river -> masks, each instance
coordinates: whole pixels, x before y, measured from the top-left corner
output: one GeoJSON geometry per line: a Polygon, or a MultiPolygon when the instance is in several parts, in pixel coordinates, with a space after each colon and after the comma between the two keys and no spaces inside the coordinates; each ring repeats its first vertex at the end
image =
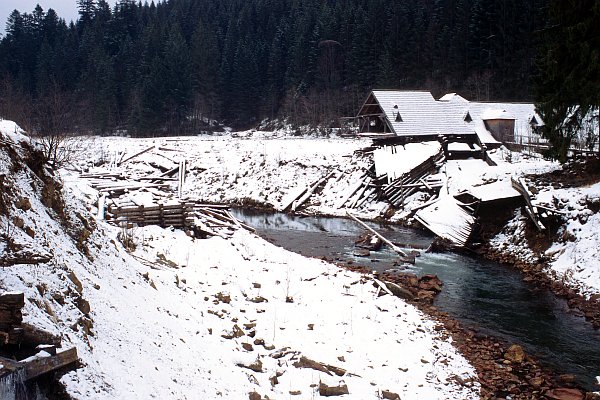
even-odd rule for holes
{"type": "MultiPolygon", "coordinates": [[[[541,290],[523,281],[521,273],[515,269],[477,257],[452,252],[440,253],[429,253],[423,252],[414,265],[406,266],[406,271],[418,274],[436,274],[444,283],[443,289],[434,302],[435,306],[463,323],[483,333],[499,337],[510,343],[520,344],[530,354],[559,373],[574,374],[581,385],[588,390],[597,390],[595,377],[600,375],[600,331],[596,331],[584,319],[569,312],[566,302],[547,290],[541,290]]],[[[381,251],[371,253],[370,257],[354,257],[354,240],[366,230],[350,219],[330,217],[308,217],[237,209],[231,211],[234,215],[256,229],[260,236],[281,247],[311,257],[326,257],[366,266],[378,271],[396,268],[397,255],[385,246],[381,251]]],[[[423,232],[400,226],[369,223],[371,227],[395,243],[403,243],[405,248],[425,249],[434,238],[423,232]]]]}

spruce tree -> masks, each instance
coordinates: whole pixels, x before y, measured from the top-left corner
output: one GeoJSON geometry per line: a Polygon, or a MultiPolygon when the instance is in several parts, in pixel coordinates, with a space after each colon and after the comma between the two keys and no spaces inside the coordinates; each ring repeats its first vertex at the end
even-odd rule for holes
{"type": "MultiPolygon", "coordinates": [[[[545,124],[542,128],[543,135],[550,141],[551,147],[550,155],[564,162],[574,139],[580,132],[584,120],[591,117],[597,120],[600,105],[600,26],[597,22],[600,18],[600,3],[596,0],[551,0],[549,11],[549,25],[544,32],[545,43],[538,63],[539,73],[536,77],[536,107],[545,124]]],[[[591,133],[588,144],[598,143],[599,131],[591,133]]]]}

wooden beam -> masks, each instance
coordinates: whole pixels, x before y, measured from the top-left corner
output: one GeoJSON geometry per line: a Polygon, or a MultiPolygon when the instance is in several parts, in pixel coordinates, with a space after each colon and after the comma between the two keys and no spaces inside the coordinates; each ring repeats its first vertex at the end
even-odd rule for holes
{"type": "Polygon", "coordinates": [[[118,165],[120,165],[126,162],[155,148],[154,144],[153,146],[152,146],[141,151],[125,159],[118,163],[118,165]]]}
{"type": "Polygon", "coordinates": [[[77,349],[74,347],[52,356],[45,352],[41,352],[34,356],[19,362],[24,365],[25,371],[25,380],[33,379],[42,375],[70,365],[76,363],[78,360],[77,349]],[[39,354],[48,354],[48,356],[42,356],[39,354]]]}
{"type": "Polygon", "coordinates": [[[360,224],[369,231],[379,238],[384,242],[391,247],[392,250],[405,257],[407,257],[407,254],[405,253],[399,248],[390,241],[378,233],[356,217],[348,212],[347,211],[347,215],[360,224]]]}

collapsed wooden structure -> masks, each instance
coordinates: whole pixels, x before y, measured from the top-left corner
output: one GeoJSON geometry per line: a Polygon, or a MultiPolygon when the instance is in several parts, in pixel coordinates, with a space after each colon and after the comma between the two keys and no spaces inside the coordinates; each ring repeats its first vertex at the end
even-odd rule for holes
{"type": "Polygon", "coordinates": [[[98,208],[98,217],[126,229],[151,225],[184,229],[194,232],[197,237],[216,236],[229,237],[236,229],[254,230],[229,214],[228,206],[206,204],[184,198],[183,191],[187,170],[187,161],[183,158],[179,160],[174,168],[166,169],[159,173],[154,172],[141,176],[134,176],[114,169],[154,149],[173,151],[182,151],[159,145],[155,145],[143,149],[127,157],[122,153],[111,158],[110,168],[104,171],[83,173],[79,177],[86,179],[92,187],[99,191],[98,208]],[[143,202],[134,197],[140,194],[148,194],[143,202]],[[147,197],[152,197],[151,202],[147,197]]]}
{"type": "Polygon", "coordinates": [[[22,318],[22,309],[25,303],[24,294],[20,292],[5,292],[0,295],[0,385],[11,385],[24,382],[61,369],[74,366],[79,361],[76,347],[59,351],[60,339],[50,334],[23,323],[22,318]],[[17,349],[19,354],[27,351],[32,355],[17,361],[10,355],[17,349]]]}
{"type": "Polygon", "coordinates": [[[382,187],[381,192],[381,198],[387,201],[395,207],[399,207],[407,197],[416,192],[424,190],[432,193],[437,193],[442,185],[442,181],[438,178],[433,178],[430,176],[438,171],[445,158],[442,152],[430,157],[409,171],[382,187]]]}

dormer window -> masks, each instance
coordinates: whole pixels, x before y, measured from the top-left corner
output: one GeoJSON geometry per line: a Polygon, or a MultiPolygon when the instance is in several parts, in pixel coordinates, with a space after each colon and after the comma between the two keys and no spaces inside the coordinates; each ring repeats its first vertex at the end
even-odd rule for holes
{"type": "Polygon", "coordinates": [[[394,109],[393,113],[395,116],[395,121],[397,122],[401,122],[403,121],[398,109],[398,105],[394,105],[393,108],[394,109]]]}
{"type": "Polygon", "coordinates": [[[464,121],[468,123],[469,123],[473,121],[471,116],[469,112],[467,111],[464,117],[464,121]]]}
{"type": "Polygon", "coordinates": [[[539,122],[535,116],[536,115],[532,115],[529,122],[530,122],[530,125],[536,127],[534,126],[539,126],[539,122]]]}

